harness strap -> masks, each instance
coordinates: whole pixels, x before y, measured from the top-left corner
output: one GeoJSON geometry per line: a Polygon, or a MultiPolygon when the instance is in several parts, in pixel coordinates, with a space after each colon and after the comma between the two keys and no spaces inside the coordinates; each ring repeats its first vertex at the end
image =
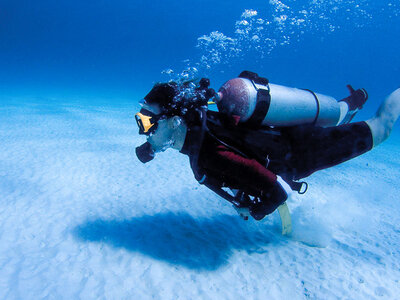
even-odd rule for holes
{"type": "Polygon", "coordinates": [[[268,89],[257,89],[257,99],[256,106],[254,112],[251,116],[247,122],[249,124],[256,127],[259,127],[262,123],[266,116],[270,106],[271,101],[271,97],[268,89]]]}
{"type": "Polygon", "coordinates": [[[319,117],[320,109],[320,105],[319,100],[315,93],[311,90],[307,89],[304,89],[302,90],[307,91],[311,93],[316,101],[317,109],[316,115],[314,120],[312,124],[315,125],[319,117]]]}
{"type": "Polygon", "coordinates": [[[256,73],[249,71],[244,71],[239,74],[238,78],[245,78],[250,80],[257,91],[257,100],[255,109],[252,115],[246,123],[252,126],[257,127],[261,125],[267,114],[268,110],[270,106],[271,98],[268,86],[269,82],[267,78],[261,77],[256,73]],[[258,88],[255,84],[266,86],[266,89],[258,88]]]}
{"type": "Polygon", "coordinates": [[[260,77],[257,73],[249,71],[242,71],[239,75],[238,77],[241,78],[245,78],[250,80],[258,84],[267,86],[269,84],[269,80],[268,79],[264,77],[260,77]]]}

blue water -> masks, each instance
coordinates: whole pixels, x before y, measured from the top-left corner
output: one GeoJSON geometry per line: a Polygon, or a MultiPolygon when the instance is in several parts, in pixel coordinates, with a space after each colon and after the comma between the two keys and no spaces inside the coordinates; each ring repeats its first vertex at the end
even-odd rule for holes
{"type": "Polygon", "coordinates": [[[351,83],[356,87],[365,87],[370,93],[371,99],[365,110],[375,110],[382,98],[399,85],[400,45],[398,38],[400,34],[399,1],[270,1],[225,1],[196,0],[188,2],[159,0],[151,1],[48,1],[3,0],[0,4],[0,95],[9,97],[50,99],[65,98],[118,101],[122,99],[135,102],[147,92],[155,82],[169,79],[160,72],[172,68],[177,74],[190,65],[198,69],[198,76],[210,76],[213,88],[217,88],[225,81],[235,76],[243,69],[253,70],[269,78],[271,82],[300,87],[305,87],[340,98],[346,96],[345,84],[351,83]],[[221,46],[221,40],[211,44],[209,48],[196,47],[198,38],[216,31],[236,40],[240,37],[235,32],[241,26],[236,24],[242,20],[253,21],[251,32],[240,35],[245,39],[234,46],[242,52],[234,57],[226,49],[219,53],[223,60],[209,64],[208,69],[199,65],[200,58],[221,46]],[[256,22],[258,18],[271,24],[256,32],[256,22]],[[257,16],[243,17],[242,13],[247,9],[257,11],[257,16]],[[305,18],[305,22],[289,25],[292,19],[297,21],[305,18]],[[276,45],[266,44],[266,38],[275,41],[276,45]],[[287,17],[280,26],[276,18],[287,17]],[[257,33],[259,40],[250,40],[257,33]],[[285,36],[291,39],[284,45],[285,36]]]}
{"type": "Polygon", "coordinates": [[[311,89],[340,99],[348,95],[346,84],[366,88],[371,97],[355,120],[369,119],[386,95],[400,86],[400,0],[280,0],[213,1],[203,0],[106,1],[102,0],[0,0],[0,299],[250,299],[398,299],[400,271],[400,189],[400,121],[389,139],[376,149],[339,166],[318,172],[307,179],[309,189],[306,195],[293,195],[288,202],[292,215],[294,235],[290,238],[282,237],[277,212],[259,222],[241,220],[229,203],[196,182],[186,158],[175,151],[160,152],[151,163],[144,165],[136,158],[135,148],[146,140],[139,135],[134,119],[139,100],[159,81],[208,76],[214,89],[246,69],[257,72],[274,83],[311,89]]]}

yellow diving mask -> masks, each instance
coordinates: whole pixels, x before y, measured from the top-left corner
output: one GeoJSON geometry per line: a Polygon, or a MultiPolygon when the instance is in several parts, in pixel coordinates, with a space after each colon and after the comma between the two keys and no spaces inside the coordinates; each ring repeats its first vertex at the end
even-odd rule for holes
{"type": "Polygon", "coordinates": [[[157,128],[158,123],[156,122],[163,116],[161,115],[157,115],[146,109],[142,108],[139,113],[136,113],[135,117],[137,125],[138,125],[139,129],[139,134],[149,135],[154,132],[157,128]]]}

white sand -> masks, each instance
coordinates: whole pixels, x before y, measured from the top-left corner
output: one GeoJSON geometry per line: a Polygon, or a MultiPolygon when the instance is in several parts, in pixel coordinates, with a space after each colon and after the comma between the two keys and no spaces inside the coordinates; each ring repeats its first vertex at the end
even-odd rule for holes
{"type": "Polygon", "coordinates": [[[261,222],[241,220],[228,203],[195,182],[186,157],[170,150],[143,166],[135,156],[134,148],[145,140],[138,135],[134,119],[134,106],[122,105],[103,107],[68,105],[0,105],[0,299],[286,299],[398,299],[400,294],[400,203],[398,194],[400,187],[400,159],[398,153],[400,139],[396,136],[370,153],[334,168],[322,171],[308,178],[309,190],[304,196],[296,195],[289,205],[292,211],[294,233],[292,239],[280,236],[280,222],[276,213],[261,222]]]}

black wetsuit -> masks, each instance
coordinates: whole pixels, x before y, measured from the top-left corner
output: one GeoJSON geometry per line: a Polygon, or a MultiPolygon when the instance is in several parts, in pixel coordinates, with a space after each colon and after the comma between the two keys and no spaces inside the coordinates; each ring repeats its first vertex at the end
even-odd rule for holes
{"type": "MultiPolygon", "coordinates": [[[[218,112],[206,111],[207,101],[215,95],[215,91],[209,88],[209,79],[203,78],[194,92],[194,96],[187,99],[183,97],[178,101],[173,100],[187,84],[180,86],[174,82],[155,85],[145,98],[148,103],[156,103],[167,112],[166,116],[182,115],[188,127],[187,137],[181,152],[189,156],[192,169],[197,180],[218,193],[225,186],[240,190],[254,197],[258,202],[250,206],[250,212],[255,219],[261,219],[276,209],[287,198],[287,194],[277,180],[278,174],[293,188],[297,189],[295,181],[308,176],[316,171],[336,165],[369,151],[373,145],[372,137],[369,127],[365,122],[361,122],[325,128],[308,125],[276,128],[264,127],[261,124],[268,110],[270,95],[266,90],[259,90],[257,94],[257,108],[247,125],[235,122],[234,117],[227,117],[218,112]]],[[[351,95],[344,100],[349,106],[349,110],[361,108],[367,98],[365,90],[354,91],[350,86],[351,95]]],[[[267,86],[268,80],[252,72],[244,71],[239,76],[267,86]]]]}
{"type": "Polygon", "coordinates": [[[262,200],[252,208],[252,214],[255,219],[261,219],[267,214],[271,213],[282,203],[286,200],[286,193],[277,181],[277,174],[288,180],[297,180],[308,176],[316,171],[336,165],[369,151],[373,147],[371,131],[365,122],[360,122],[325,128],[308,125],[290,127],[275,129],[265,129],[253,130],[241,126],[237,127],[219,123],[219,113],[202,111],[203,118],[189,126],[188,134],[182,152],[190,157],[191,166],[197,180],[201,181],[208,177],[214,184],[239,189],[262,200]]]}

